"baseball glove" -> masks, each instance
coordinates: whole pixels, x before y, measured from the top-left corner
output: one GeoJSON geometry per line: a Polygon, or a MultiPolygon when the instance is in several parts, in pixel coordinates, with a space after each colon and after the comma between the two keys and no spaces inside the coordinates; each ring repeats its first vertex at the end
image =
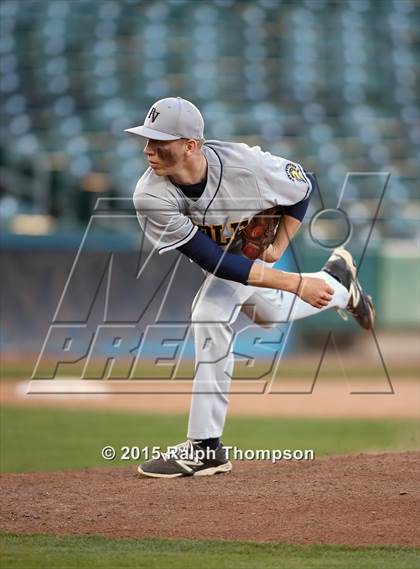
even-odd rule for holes
{"type": "Polygon", "coordinates": [[[278,224],[280,217],[280,206],[275,206],[259,213],[251,219],[247,226],[246,226],[239,232],[242,239],[242,246],[241,251],[248,258],[253,260],[259,257],[275,239],[278,224]]]}

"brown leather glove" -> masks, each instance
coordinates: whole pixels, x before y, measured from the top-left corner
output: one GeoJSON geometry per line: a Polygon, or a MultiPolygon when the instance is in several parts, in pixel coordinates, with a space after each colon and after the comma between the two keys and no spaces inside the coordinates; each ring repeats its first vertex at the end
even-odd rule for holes
{"type": "Polygon", "coordinates": [[[248,258],[253,260],[258,258],[270,244],[274,241],[278,224],[281,216],[281,206],[275,206],[259,213],[251,219],[247,226],[240,231],[242,242],[242,253],[248,258]]]}

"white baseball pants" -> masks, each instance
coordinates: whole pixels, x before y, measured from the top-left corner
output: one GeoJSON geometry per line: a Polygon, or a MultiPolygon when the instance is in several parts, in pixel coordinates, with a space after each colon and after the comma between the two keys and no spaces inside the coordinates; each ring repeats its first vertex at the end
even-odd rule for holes
{"type": "Polygon", "coordinates": [[[346,308],[349,298],[349,293],[343,285],[324,271],[316,273],[305,273],[301,276],[319,277],[327,281],[335,291],[332,299],[328,306],[318,309],[305,302],[292,293],[276,290],[244,285],[209,275],[204,282],[193,301],[191,318],[194,337],[196,363],[188,428],[188,439],[202,439],[220,437],[223,431],[228,405],[228,395],[234,364],[232,349],[234,334],[232,327],[241,310],[256,323],[265,327],[272,327],[279,323],[284,323],[310,316],[330,308],[346,308]]]}

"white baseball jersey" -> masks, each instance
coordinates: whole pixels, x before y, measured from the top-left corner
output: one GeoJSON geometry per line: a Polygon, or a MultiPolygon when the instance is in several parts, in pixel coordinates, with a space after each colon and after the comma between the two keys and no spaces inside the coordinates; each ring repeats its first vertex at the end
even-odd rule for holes
{"type": "MultiPolygon", "coordinates": [[[[207,183],[202,196],[195,200],[189,198],[165,176],[158,176],[149,167],[137,183],[133,199],[139,221],[146,236],[160,254],[175,249],[188,242],[199,228],[223,248],[229,243],[236,228],[245,226],[252,217],[262,211],[277,205],[292,205],[306,198],[312,189],[309,181],[302,167],[298,164],[262,151],[259,146],[251,147],[245,144],[212,140],[205,143],[202,148],[208,163],[208,174],[207,183]]],[[[230,251],[235,252],[236,247],[231,244],[230,251]]]]}

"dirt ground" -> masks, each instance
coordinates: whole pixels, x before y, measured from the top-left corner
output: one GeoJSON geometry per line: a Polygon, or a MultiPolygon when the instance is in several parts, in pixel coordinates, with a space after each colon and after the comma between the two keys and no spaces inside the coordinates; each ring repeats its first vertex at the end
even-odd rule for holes
{"type": "Polygon", "coordinates": [[[390,544],[402,546],[420,546],[419,470],[420,453],[367,454],[319,459],[303,462],[235,461],[233,472],[212,477],[159,480],[138,478],[130,468],[89,469],[72,471],[6,474],[1,477],[0,522],[2,531],[22,533],[67,534],[95,534],[109,537],[219,539],[287,542],[301,544],[341,544],[357,546],[390,544]]]}
{"type": "MultiPolygon", "coordinates": [[[[276,382],[273,387],[280,393],[261,393],[261,382],[233,382],[229,405],[229,415],[278,416],[298,417],[381,418],[418,418],[420,414],[420,384],[414,379],[394,378],[392,384],[393,394],[385,381],[360,378],[349,383],[344,380],[329,380],[317,382],[311,394],[310,381],[276,382]]],[[[0,400],[2,405],[18,405],[117,410],[122,411],[161,413],[188,413],[190,401],[191,382],[183,385],[168,382],[151,384],[148,392],[135,391],[133,382],[121,381],[93,382],[85,380],[24,381],[20,382],[3,380],[0,384],[0,400]],[[55,394],[48,394],[52,389],[57,390],[55,394]]]]}

